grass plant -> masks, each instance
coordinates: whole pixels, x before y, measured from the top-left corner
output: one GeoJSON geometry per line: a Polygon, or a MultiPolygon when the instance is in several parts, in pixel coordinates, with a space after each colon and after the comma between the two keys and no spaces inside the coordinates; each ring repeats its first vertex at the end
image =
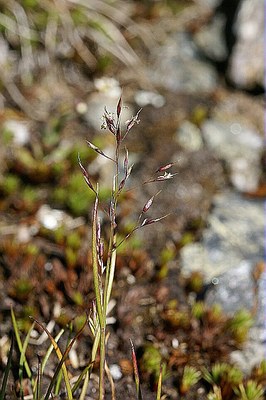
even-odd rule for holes
{"type": "MultiPolygon", "coordinates": [[[[92,217],[92,259],[93,277],[95,296],[95,311],[90,319],[90,324],[94,337],[94,347],[95,351],[99,346],[100,352],[99,383],[99,400],[103,400],[105,391],[104,386],[106,363],[106,323],[109,303],[112,290],[115,272],[117,248],[137,230],[144,227],[164,219],[167,215],[162,216],[154,219],[146,218],[146,214],[151,207],[158,193],[152,196],[144,205],[135,226],[131,230],[118,244],[117,239],[117,211],[119,200],[133,169],[133,165],[129,166],[129,154],[126,147],[123,148],[126,137],[135,124],[140,122],[139,117],[140,111],[127,122],[124,133],[121,127],[120,118],[122,110],[122,97],[118,102],[115,114],[109,112],[106,108],[104,112],[102,128],[107,130],[114,136],[115,146],[114,155],[107,155],[100,149],[90,142],[87,142],[89,147],[101,156],[107,158],[114,166],[114,170],[109,209],[107,212],[109,217],[109,240],[106,265],[104,265],[104,249],[103,240],[101,236],[101,223],[98,215],[99,211],[99,189],[98,184],[93,184],[86,169],[79,158],[79,164],[83,174],[85,181],[89,188],[94,193],[95,199],[92,217]]],[[[173,166],[173,162],[160,167],[156,170],[156,175],[148,179],[143,183],[161,182],[172,178],[175,175],[167,171],[173,166]]],[[[92,362],[96,361],[95,360],[96,351],[93,352],[92,362]]]]}

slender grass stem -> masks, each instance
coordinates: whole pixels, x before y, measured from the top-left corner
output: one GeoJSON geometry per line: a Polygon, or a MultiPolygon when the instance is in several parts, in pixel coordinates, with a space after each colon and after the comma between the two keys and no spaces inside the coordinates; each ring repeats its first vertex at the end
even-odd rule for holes
{"type": "Polygon", "coordinates": [[[99,271],[97,247],[97,216],[98,200],[98,196],[97,194],[95,201],[94,210],[93,210],[92,233],[92,251],[93,273],[93,277],[94,287],[96,299],[96,304],[99,321],[101,329],[104,327],[104,321],[102,305],[101,292],[101,284],[99,276],[99,271]]]}
{"type": "MultiPolygon", "coordinates": [[[[99,400],[104,400],[105,390],[105,384],[104,380],[105,374],[105,340],[106,330],[105,325],[102,329],[101,327],[100,340],[100,367],[99,386],[99,400]]],[[[106,322],[106,317],[105,320],[106,322]]]]}

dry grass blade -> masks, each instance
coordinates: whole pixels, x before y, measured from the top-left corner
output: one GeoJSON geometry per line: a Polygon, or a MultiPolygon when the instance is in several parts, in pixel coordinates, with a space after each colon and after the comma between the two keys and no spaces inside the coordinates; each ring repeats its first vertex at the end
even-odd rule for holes
{"type": "MultiPolygon", "coordinates": [[[[50,356],[53,349],[53,344],[51,344],[48,349],[43,359],[42,364],[41,371],[43,375],[44,371],[44,370],[47,362],[50,356]]],[[[64,329],[61,329],[60,331],[54,339],[56,343],[57,343],[60,338],[64,332],[64,329]]]]}
{"type": "Polygon", "coordinates": [[[54,0],[54,4],[59,12],[58,14],[64,28],[66,34],[70,43],[76,50],[79,55],[88,66],[88,67],[93,69],[96,68],[97,60],[84,43],[80,35],[78,30],[75,26],[74,22],[72,19],[71,14],[69,10],[68,1],[62,1],[54,0]]]}
{"type": "Polygon", "coordinates": [[[158,380],[158,384],[157,391],[156,400],[161,400],[162,383],[162,366],[160,369],[159,379],[158,380]]]}
{"type": "Polygon", "coordinates": [[[115,385],[109,368],[106,362],[105,364],[105,369],[111,388],[111,394],[112,392],[111,397],[112,395],[111,400],[116,400],[115,389],[115,385]]]}

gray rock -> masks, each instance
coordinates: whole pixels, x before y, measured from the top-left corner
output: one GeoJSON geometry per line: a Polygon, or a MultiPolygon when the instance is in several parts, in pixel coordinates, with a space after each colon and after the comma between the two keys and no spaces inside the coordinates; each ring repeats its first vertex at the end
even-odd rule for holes
{"type": "Polygon", "coordinates": [[[245,192],[257,190],[261,174],[260,163],[263,151],[263,140],[257,131],[253,130],[236,120],[232,121],[224,122],[213,119],[208,119],[202,126],[203,136],[208,146],[215,151],[218,156],[227,162],[230,170],[231,181],[237,190],[245,192]]]}
{"type": "Polygon", "coordinates": [[[252,311],[257,301],[257,313],[253,327],[250,329],[248,339],[241,350],[233,351],[230,355],[231,362],[238,365],[244,373],[248,374],[254,366],[259,364],[265,357],[266,329],[265,331],[266,323],[265,307],[266,305],[266,273],[263,273],[258,282],[258,293],[255,295],[255,283],[252,277],[254,267],[252,263],[247,261],[241,263],[238,267],[223,274],[217,280],[217,285],[211,287],[206,296],[206,303],[210,305],[218,303],[227,314],[231,315],[235,312],[244,308],[252,311]]]}
{"type": "Polygon", "coordinates": [[[262,273],[256,284],[253,275],[256,262],[263,260],[264,250],[264,211],[263,202],[244,199],[238,194],[228,192],[216,196],[214,202],[214,209],[208,219],[208,227],[203,233],[202,242],[188,245],[181,250],[181,264],[185,274],[199,269],[205,276],[206,282],[212,282],[208,289],[205,300],[208,305],[220,304],[225,313],[230,315],[243,308],[252,311],[256,310],[255,322],[249,333],[249,337],[243,348],[231,353],[231,361],[239,366],[245,373],[249,373],[253,367],[261,361],[265,356],[266,330],[266,317],[265,313],[266,305],[266,272],[262,273]]]}
{"type": "Polygon", "coordinates": [[[198,49],[188,34],[179,32],[167,39],[163,45],[154,49],[152,57],[154,59],[153,63],[153,67],[149,72],[152,81],[157,87],[161,86],[173,92],[200,93],[204,92],[207,93],[211,92],[215,89],[217,82],[217,74],[214,68],[209,64],[201,60],[198,49]]]}
{"type": "Polygon", "coordinates": [[[263,202],[257,202],[245,199],[234,193],[229,192],[217,195],[214,199],[214,209],[207,221],[208,227],[203,233],[202,243],[193,243],[186,246],[181,250],[181,262],[183,274],[187,275],[196,270],[200,271],[204,274],[206,282],[209,282],[223,273],[227,271],[232,270],[247,262],[253,265],[257,262],[263,259],[264,249],[264,211],[263,202]]]}
{"type": "Polygon", "coordinates": [[[249,261],[242,261],[237,267],[230,270],[216,278],[215,283],[208,292],[205,299],[207,304],[211,305],[218,303],[226,313],[231,315],[237,311],[244,308],[250,310],[252,309],[254,302],[254,293],[255,285],[253,279],[252,280],[253,263],[249,261]]]}
{"type": "Polygon", "coordinates": [[[28,121],[21,121],[13,119],[11,119],[6,121],[4,125],[4,129],[11,133],[13,137],[13,143],[20,146],[23,146],[29,143],[31,135],[30,134],[30,122],[28,121]]]}
{"type": "Polygon", "coordinates": [[[224,30],[226,21],[225,16],[221,14],[217,14],[212,20],[210,24],[202,27],[194,36],[194,40],[203,53],[209,58],[215,61],[219,61],[219,62],[223,61],[227,58],[228,54],[227,48],[225,43],[224,30]]]}
{"type": "MultiPolygon", "coordinates": [[[[230,354],[230,361],[234,364],[238,366],[245,374],[249,374],[254,366],[258,365],[265,357],[265,342],[260,342],[257,340],[253,340],[250,338],[245,345],[243,349],[234,351],[230,354]]],[[[253,334],[256,335],[257,331],[253,329],[253,334]]]]}
{"type": "Polygon", "coordinates": [[[184,121],[179,128],[176,134],[176,138],[178,142],[182,147],[183,148],[189,151],[196,151],[200,149],[203,145],[203,143],[200,130],[197,126],[188,121],[184,121]]]}
{"type": "Polygon", "coordinates": [[[197,3],[202,6],[211,8],[212,9],[216,8],[217,7],[221,4],[222,0],[198,0],[197,3]]]}
{"type": "Polygon", "coordinates": [[[142,90],[138,90],[140,91],[137,91],[134,97],[135,101],[140,107],[144,107],[150,104],[151,105],[156,108],[160,108],[164,106],[166,101],[164,97],[158,93],[150,91],[142,90]]]}
{"type": "Polygon", "coordinates": [[[235,25],[237,40],[232,52],[228,74],[231,80],[240,88],[251,89],[259,85],[264,86],[264,14],[264,0],[243,0],[241,4],[235,25]]]}
{"type": "Polygon", "coordinates": [[[121,379],[123,375],[120,367],[118,364],[111,364],[109,368],[113,379],[116,380],[117,380],[121,379]]]}

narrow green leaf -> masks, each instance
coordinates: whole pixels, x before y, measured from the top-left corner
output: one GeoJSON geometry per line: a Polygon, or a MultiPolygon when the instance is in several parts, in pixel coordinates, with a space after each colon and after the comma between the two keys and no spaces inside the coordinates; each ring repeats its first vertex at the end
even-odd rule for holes
{"type": "MultiPolygon", "coordinates": [[[[17,343],[20,353],[22,352],[22,343],[20,338],[19,331],[17,323],[13,309],[12,307],[11,309],[11,317],[14,330],[17,343]]],[[[25,364],[24,364],[27,375],[29,379],[32,379],[32,373],[28,364],[27,360],[25,360],[25,364]]]]}
{"type": "Polygon", "coordinates": [[[86,374],[88,374],[88,378],[90,378],[90,376],[94,363],[92,362],[86,366],[79,376],[72,389],[72,393],[74,396],[74,394],[79,387],[81,383],[84,376],[86,376],[86,374]]]}
{"type": "Polygon", "coordinates": [[[63,376],[62,371],[61,369],[58,374],[55,386],[54,393],[55,396],[58,396],[62,380],[63,376]]]}
{"type": "Polygon", "coordinates": [[[89,380],[89,373],[87,370],[85,377],[84,382],[80,396],[79,400],[85,400],[85,398],[88,386],[89,380]]]}
{"type": "Polygon", "coordinates": [[[34,394],[34,400],[40,400],[41,398],[41,390],[42,382],[41,365],[41,359],[39,355],[37,355],[38,357],[38,365],[37,374],[36,387],[33,394],[34,394]]]}
{"type": "MultiPolygon", "coordinates": [[[[23,375],[23,369],[26,363],[26,352],[30,337],[30,336],[35,324],[35,322],[34,322],[29,329],[24,342],[20,353],[19,368],[19,377],[20,383],[22,383],[23,375]]],[[[22,385],[21,386],[22,388],[22,385]]]]}
{"type": "MultiPolygon", "coordinates": [[[[53,344],[51,344],[48,349],[44,357],[42,363],[41,372],[43,375],[45,367],[50,356],[52,352],[53,348],[53,344]]],[[[64,329],[61,329],[60,331],[54,339],[57,344],[60,338],[64,332],[64,329]]]]}

